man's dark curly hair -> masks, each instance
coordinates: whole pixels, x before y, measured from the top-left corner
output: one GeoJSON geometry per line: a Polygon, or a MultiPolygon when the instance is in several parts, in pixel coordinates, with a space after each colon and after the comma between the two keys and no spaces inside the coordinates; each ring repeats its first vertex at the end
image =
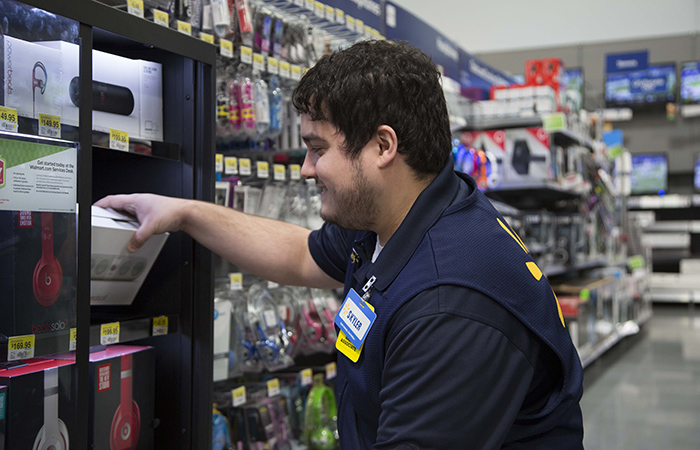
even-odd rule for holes
{"type": "Polygon", "coordinates": [[[344,150],[355,159],[382,124],[394,128],[398,141],[398,152],[403,155],[411,168],[422,178],[437,174],[443,168],[451,151],[451,136],[446,102],[440,81],[440,74],[429,56],[407,43],[382,41],[362,41],[344,50],[323,57],[304,76],[293,92],[292,101],[298,112],[309,114],[312,120],[326,120],[345,136],[344,150]]]}

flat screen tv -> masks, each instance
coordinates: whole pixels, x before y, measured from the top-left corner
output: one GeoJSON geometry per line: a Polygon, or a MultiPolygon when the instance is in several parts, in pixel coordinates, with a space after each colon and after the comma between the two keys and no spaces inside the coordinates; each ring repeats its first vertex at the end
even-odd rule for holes
{"type": "Polygon", "coordinates": [[[691,62],[683,62],[681,66],[680,77],[680,102],[684,104],[696,104],[700,103],[700,61],[693,61],[691,62]]]}
{"type": "Polygon", "coordinates": [[[567,68],[564,72],[562,77],[561,84],[566,90],[571,90],[578,91],[581,95],[581,99],[585,98],[584,97],[584,73],[582,68],[567,68]]]}
{"type": "Polygon", "coordinates": [[[640,107],[666,104],[675,101],[677,80],[675,63],[651,64],[644,70],[622,73],[608,74],[605,83],[605,98],[607,107],[640,107]]]}
{"type": "Polygon", "coordinates": [[[694,187],[696,191],[700,191],[700,154],[698,154],[695,159],[694,166],[694,187]]]}
{"type": "Polygon", "coordinates": [[[668,166],[667,155],[663,153],[657,153],[653,154],[631,154],[632,166],[630,177],[631,195],[658,194],[663,195],[667,189],[668,177],[668,166]]]}

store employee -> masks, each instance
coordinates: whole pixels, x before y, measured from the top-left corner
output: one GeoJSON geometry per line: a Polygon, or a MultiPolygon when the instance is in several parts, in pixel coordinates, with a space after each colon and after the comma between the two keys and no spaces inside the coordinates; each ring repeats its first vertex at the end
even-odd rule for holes
{"type": "Polygon", "coordinates": [[[471,177],[453,172],[448,114],[438,71],[427,55],[408,45],[368,40],[321,59],[301,80],[292,97],[302,119],[302,136],[308,148],[301,175],[314,179],[321,190],[323,227],[315,231],[202,202],[146,195],[113,196],[100,200],[96,205],[124,210],[138,217],[141,224],[130,245],[135,251],[154,233],[183,230],[223,257],[258,276],[284,284],[332,288],[343,285],[355,309],[348,307],[346,329],[359,320],[357,336],[350,331],[338,356],[337,399],[341,449],[582,449],[582,418],[579,403],[582,392],[582,367],[572,344],[554,293],[521,240],[478,189],[471,177]],[[359,345],[347,344],[351,336],[359,345]]]}

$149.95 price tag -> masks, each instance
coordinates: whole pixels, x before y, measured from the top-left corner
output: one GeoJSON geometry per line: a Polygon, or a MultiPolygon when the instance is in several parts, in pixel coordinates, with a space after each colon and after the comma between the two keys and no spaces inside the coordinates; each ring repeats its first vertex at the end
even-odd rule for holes
{"type": "Polygon", "coordinates": [[[39,120],[39,135],[54,138],[60,138],[61,134],[61,128],[60,117],[54,115],[42,114],[40,112],[38,122],[39,120]]]}
{"type": "Polygon", "coordinates": [[[10,337],[8,341],[8,355],[7,360],[11,361],[32,358],[34,357],[35,335],[26,335],[20,336],[10,337]]]}
{"type": "Polygon", "coordinates": [[[14,132],[18,132],[18,121],[17,110],[12,108],[2,107],[0,105],[0,131],[14,132]]]}

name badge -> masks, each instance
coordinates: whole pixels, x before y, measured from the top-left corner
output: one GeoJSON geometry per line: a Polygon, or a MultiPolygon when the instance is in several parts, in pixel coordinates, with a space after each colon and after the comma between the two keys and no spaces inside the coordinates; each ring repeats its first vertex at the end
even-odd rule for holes
{"type": "Polygon", "coordinates": [[[349,292],[334,320],[349,341],[357,348],[361,347],[371,327],[376,319],[376,314],[370,307],[358,294],[353,288],[349,292]]]}
{"type": "MultiPolygon", "coordinates": [[[[361,353],[364,346],[364,342],[360,348],[356,348],[348,339],[342,330],[338,333],[338,337],[336,341],[336,349],[341,353],[347,357],[354,363],[358,361],[361,353]]],[[[371,304],[365,303],[373,312],[374,310],[371,304]]]]}

